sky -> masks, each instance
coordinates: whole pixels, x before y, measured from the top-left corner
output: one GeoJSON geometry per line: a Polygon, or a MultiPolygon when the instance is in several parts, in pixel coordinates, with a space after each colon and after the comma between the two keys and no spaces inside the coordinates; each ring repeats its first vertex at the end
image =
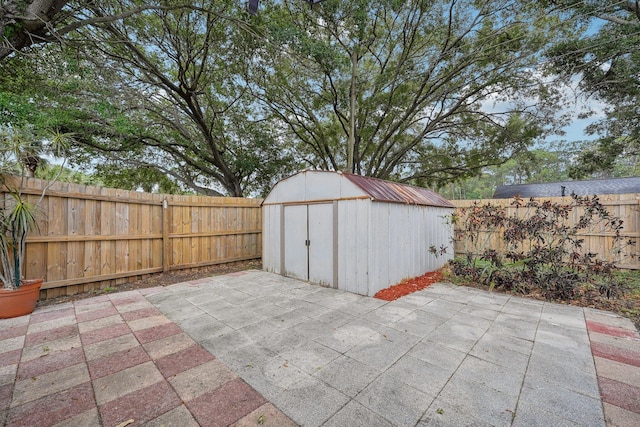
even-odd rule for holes
{"type": "MultiPolygon", "coordinates": [[[[568,112],[572,115],[572,119],[569,125],[563,128],[567,135],[549,138],[549,140],[557,140],[576,141],[593,140],[597,137],[593,135],[587,135],[585,131],[588,125],[605,117],[605,112],[606,104],[592,98],[586,98],[583,96],[576,98],[575,93],[572,88],[566,88],[566,94],[569,99],[573,98],[573,103],[572,101],[562,113],[568,112]],[[578,118],[579,114],[587,111],[593,111],[593,114],[587,118],[578,118]]],[[[577,87],[577,79],[574,79],[575,84],[577,87]]]]}

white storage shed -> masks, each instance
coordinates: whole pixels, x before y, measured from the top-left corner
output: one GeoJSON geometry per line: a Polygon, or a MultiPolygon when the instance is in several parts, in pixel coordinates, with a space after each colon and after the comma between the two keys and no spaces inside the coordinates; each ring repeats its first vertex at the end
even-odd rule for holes
{"type": "Polygon", "coordinates": [[[453,256],[451,244],[453,231],[446,218],[456,207],[432,190],[346,173],[323,171],[304,171],[278,182],[263,202],[263,268],[268,271],[363,295],[372,296],[380,290],[399,283],[404,279],[418,276],[441,267],[453,256]],[[449,248],[447,255],[437,257],[428,250],[432,245],[438,248],[443,245],[449,248]]]}

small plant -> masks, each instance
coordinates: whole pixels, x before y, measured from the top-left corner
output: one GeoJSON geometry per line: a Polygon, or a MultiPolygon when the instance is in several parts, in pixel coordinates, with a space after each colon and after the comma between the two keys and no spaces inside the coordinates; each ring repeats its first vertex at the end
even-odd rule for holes
{"type": "Polygon", "coordinates": [[[26,237],[29,232],[37,229],[37,222],[35,216],[36,211],[35,207],[26,200],[22,198],[19,190],[0,179],[0,185],[4,185],[7,189],[8,197],[4,201],[4,207],[0,212],[0,279],[6,288],[11,289],[17,288],[20,286],[24,255],[26,246],[26,237]]]}
{"type": "Polygon", "coordinates": [[[68,147],[71,135],[57,132],[44,134],[40,134],[29,126],[17,129],[10,126],[1,126],[0,131],[0,278],[5,289],[16,289],[20,287],[24,269],[24,260],[27,236],[30,232],[38,231],[37,220],[38,207],[48,187],[45,187],[36,203],[30,202],[28,195],[23,193],[24,178],[32,177],[38,167],[43,161],[42,156],[51,155],[60,157],[68,147]]]}
{"type": "Polygon", "coordinates": [[[583,197],[574,195],[569,203],[556,203],[531,199],[527,201],[515,197],[511,204],[516,212],[508,215],[507,209],[489,204],[475,204],[469,208],[460,210],[451,220],[458,225],[454,237],[464,243],[465,256],[451,262],[452,273],[490,287],[523,293],[536,292],[549,299],[570,300],[579,296],[593,298],[596,292],[609,298],[614,298],[624,292],[624,285],[613,273],[616,269],[613,259],[634,241],[624,241],[621,234],[623,226],[622,220],[611,215],[597,197],[583,197]],[[611,235],[613,244],[610,259],[599,259],[595,254],[583,251],[583,234],[593,230],[611,235]],[[497,240],[503,247],[491,247],[497,240]]]}

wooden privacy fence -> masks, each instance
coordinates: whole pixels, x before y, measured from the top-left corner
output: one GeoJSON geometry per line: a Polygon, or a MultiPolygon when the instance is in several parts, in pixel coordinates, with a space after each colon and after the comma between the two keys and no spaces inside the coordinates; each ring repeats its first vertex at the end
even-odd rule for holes
{"type": "MultiPolygon", "coordinates": [[[[259,199],[169,195],[144,193],[56,182],[47,189],[38,217],[40,231],[28,237],[26,251],[26,278],[45,277],[40,297],[49,298],[112,286],[150,274],[260,258],[262,250],[262,213],[259,199]]],[[[23,188],[31,202],[35,203],[48,182],[37,179],[27,179],[23,188]]]]}
{"type": "MultiPolygon", "coordinates": [[[[634,245],[625,247],[621,253],[617,254],[613,253],[613,233],[604,231],[598,228],[584,232],[580,235],[584,240],[583,253],[589,252],[597,254],[599,258],[614,261],[621,269],[640,269],[640,263],[638,259],[640,252],[640,193],[626,194],[600,195],[599,199],[602,205],[606,206],[609,213],[622,219],[624,222],[621,234],[625,240],[635,241],[634,245]]],[[[475,203],[482,204],[489,204],[506,208],[508,216],[517,212],[516,207],[510,206],[514,199],[484,199],[480,200],[451,200],[453,204],[459,208],[470,207],[475,203]]],[[[487,233],[484,237],[488,239],[486,246],[499,252],[504,251],[504,243],[499,235],[489,236],[487,233]]],[[[571,202],[571,197],[541,197],[536,200],[549,200],[555,203],[567,203],[571,202]]],[[[456,254],[464,254],[465,242],[456,240],[454,247],[456,254]]],[[[576,220],[580,214],[581,210],[577,209],[571,213],[569,220],[576,220]]],[[[519,207],[519,214],[523,213],[527,208],[519,207]]]]}

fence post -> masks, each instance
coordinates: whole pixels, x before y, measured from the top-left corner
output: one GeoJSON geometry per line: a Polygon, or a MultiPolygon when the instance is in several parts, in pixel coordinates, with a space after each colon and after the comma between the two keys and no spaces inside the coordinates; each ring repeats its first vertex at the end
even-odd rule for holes
{"type": "Polygon", "coordinates": [[[170,212],[169,207],[168,200],[165,196],[162,203],[162,239],[163,243],[162,247],[163,267],[163,272],[169,271],[171,259],[170,260],[171,252],[171,248],[169,236],[169,232],[170,220],[169,216],[170,212]]]}

